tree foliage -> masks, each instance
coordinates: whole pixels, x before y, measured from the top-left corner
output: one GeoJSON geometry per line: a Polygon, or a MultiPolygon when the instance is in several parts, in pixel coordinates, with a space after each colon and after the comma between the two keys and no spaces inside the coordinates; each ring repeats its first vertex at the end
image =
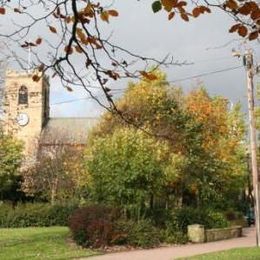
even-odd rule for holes
{"type": "MultiPolygon", "coordinates": [[[[150,193],[156,195],[161,191],[159,196],[166,203],[179,203],[201,205],[213,205],[213,200],[217,203],[224,202],[224,197],[231,193],[237,197],[244,180],[245,166],[243,141],[244,135],[244,127],[243,118],[239,106],[235,106],[233,110],[229,111],[227,100],[221,97],[210,97],[204,89],[197,89],[186,95],[176,88],[169,86],[162,73],[156,72],[157,80],[149,80],[145,78],[136,84],[130,84],[125,96],[116,104],[126,118],[131,118],[138,130],[129,129],[128,124],[119,117],[105,114],[99,126],[95,128],[90,138],[91,150],[91,156],[89,172],[93,179],[94,183],[100,181],[96,186],[96,194],[106,194],[98,200],[109,198],[111,191],[116,196],[127,190],[125,186],[126,180],[120,178],[132,178],[135,174],[141,178],[142,174],[148,177],[151,173],[162,182],[158,184],[156,179],[152,180],[157,188],[155,192],[150,189],[150,193]],[[158,161],[157,153],[160,153],[162,160],[158,161]],[[124,190],[119,192],[116,188],[124,190]]],[[[130,187],[135,192],[135,184],[130,187]]],[[[117,203],[128,204],[117,200],[117,203]]],[[[147,186],[145,190],[149,192],[147,186]]]]}
{"type": "Polygon", "coordinates": [[[91,158],[87,163],[88,169],[91,176],[91,182],[94,198],[101,203],[105,201],[117,205],[121,205],[127,208],[132,207],[136,210],[140,210],[145,208],[147,203],[152,207],[151,203],[154,197],[163,197],[164,190],[163,189],[166,183],[167,177],[164,167],[169,164],[169,148],[166,143],[159,142],[153,137],[147,137],[143,131],[132,128],[122,128],[114,131],[111,135],[95,140],[90,150],[91,158]]]}
{"type": "Polygon", "coordinates": [[[82,183],[87,182],[83,164],[82,152],[71,148],[65,147],[61,145],[48,153],[42,155],[38,160],[37,164],[36,164],[25,172],[24,173],[23,191],[28,195],[39,197],[52,203],[52,205],[58,202],[63,202],[67,200],[79,199],[82,186],[82,183]]]}
{"type": "Polygon", "coordinates": [[[17,180],[17,176],[19,175],[19,169],[21,165],[22,157],[23,144],[10,135],[4,134],[2,130],[0,128],[0,193],[1,199],[2,199],[5,192],[9,191],[17,180]]]}

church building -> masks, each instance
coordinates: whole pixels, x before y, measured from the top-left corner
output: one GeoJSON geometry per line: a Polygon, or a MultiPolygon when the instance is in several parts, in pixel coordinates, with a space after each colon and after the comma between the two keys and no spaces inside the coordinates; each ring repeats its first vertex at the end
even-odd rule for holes
{"type": "Polygon", "coordinates": [[[19,72],[8,70],[5,75],[4,92],[3,112],[4,132],[12,134],[24,143],[24,152],[26,164],[34,163],[37,159],[38,154],[47,151],[56,146],[78,146],[85,147],[87,140],[87,136],[92,127],[93,127],[97,124],[98,120],[97,118],[50,118],[50,105],[49,101],[50,95],[50,89],[49,78],[44,75],[38,82],[32,81],[32,74],[27,72],[19,72]]]}

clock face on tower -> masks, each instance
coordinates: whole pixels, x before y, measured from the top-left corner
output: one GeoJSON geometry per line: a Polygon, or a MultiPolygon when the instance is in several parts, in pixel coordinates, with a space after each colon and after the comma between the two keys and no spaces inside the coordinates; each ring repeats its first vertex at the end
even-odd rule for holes
{"type": "Polygon", "coordinates": [[[19,113],[16,118],[17,123],[21,126],[26,126],[29,122],[29,116],[25,113],[19,113]]]}

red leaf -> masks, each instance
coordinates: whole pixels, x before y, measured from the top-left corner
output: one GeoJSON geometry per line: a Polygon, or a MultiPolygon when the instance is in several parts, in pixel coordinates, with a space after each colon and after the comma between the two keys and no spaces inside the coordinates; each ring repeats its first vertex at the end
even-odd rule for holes
{"type": "Polygon", "coordinates": [[[197,7],[193,9],[192,13],[195,18],[199,16],[201,14],[201,10],[200,7],[197,7]]]}
{"type": "Polygon", "coordinates": [[[185,13],[181,13],[181,17],[183,20],[188,22],[189,20],[189,18],[187,14],[185,13]]]}
{"type": "Polygon", "coordinates": [[[241,25],[238,29],[238,34],[243,37],[245,37],[247,35],[248,31],[246,27],[242,25],[242,27],[241,25]]]}
{"type": "Polygon", "coordinates": [[[236,24],[232,26],[229,30],[230,33],[232,33],[238,30],[238,28],[242,25],[240,24],[236,24]]]}
{"type": "Polygon", "coordinates": [[[259,34],[258,31],[253,31],[255,32],[251,32],[249,35],[248,39],[251,41],[257,39],[259,34]]]}
{"type": "Polygon", "coordinates": [[[0,8],[0,14],[4,15],[6,12],[5,8],[1,7],[0,8]]]}
{"type": "Polygon", "coordinates": [[[168,20],[174,19],[172,18],[176,15],[175,14],[174,12],[170,12],[168,16],[168,20]]]}

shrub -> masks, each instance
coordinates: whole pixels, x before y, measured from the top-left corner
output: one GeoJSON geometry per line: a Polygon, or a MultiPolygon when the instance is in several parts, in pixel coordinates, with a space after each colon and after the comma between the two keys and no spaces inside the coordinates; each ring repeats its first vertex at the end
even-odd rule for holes
{"type": "Polygon", "coordinates": [[[217,212],[209,211],[207,215],[207,217],[204,224],[206,227],[207,228],[222,228],[227,227],[229,223],[228,222],[226,218],[223,213],[217,212]]]}
{"type": "Polygon", "coordinates": [[[224,215],[224,214],[207,209],[196,208],[188,207],[183,207],[185,208],[178,209],[173,212],[172,217],[173,224],[175,225],[176,230],[187,232],[187,226],[193,224],[200,224],[205,226],[205,228],[219,228],[226,227],[228,226],[228,222],[224,215]]]}
{"type": "Polygon", "coordinates": [[[154,247],[159,245],[160,241],[160,234],[159,230],[155,228],[149,220],[140,220],[139,222],[135,223],[129,231],[128,236],[128,244],[139,247],[146,248],[154,247]]]}
{"type": "Polygon", "coordinates": [[[99,247],[110,245],[113,238],[113,224],[115,220],[119,218],[119,210],[111,207],[100,205],[94,205],[88,206],[83,208],[77,209],[72,215],[69,220],[69,227],[72,233],[73,238],[77,244],[84,246],[99,247]]]}
{"type": "Polygon", "coordinates": [[[10,228],[36,226],[34,227],[49,226],[55,226],[53,225],[66,226],[68,223],[68,218],[76,208],[76,205],[55,205],[53,206],[49,204],[45,203],[30,203],[25,204],[18,204],[15,208],[8,204],[4,204],[0,205],[0,227],[10,228]]]}
{"type": "Polygon", "coordinates": [[[165,228],[163,229],[161,234],[162,236],[162,241],[171,244],[184,244],[188,242],[188,238],[186,233],[182,230],[181,231],[175,221],[167,221],[165,224],[165,228]]]}
{"type": "Polygon", "coordinates": [[[247,227],[248,225],[247,221],[246,220],[246,219],[241,212],[235,211],[231,209],[228,210],[224,212],[226,213],[224,213],[226,218],[232,226],[233,225],[239,225],[243,227],[247,227]]]}

